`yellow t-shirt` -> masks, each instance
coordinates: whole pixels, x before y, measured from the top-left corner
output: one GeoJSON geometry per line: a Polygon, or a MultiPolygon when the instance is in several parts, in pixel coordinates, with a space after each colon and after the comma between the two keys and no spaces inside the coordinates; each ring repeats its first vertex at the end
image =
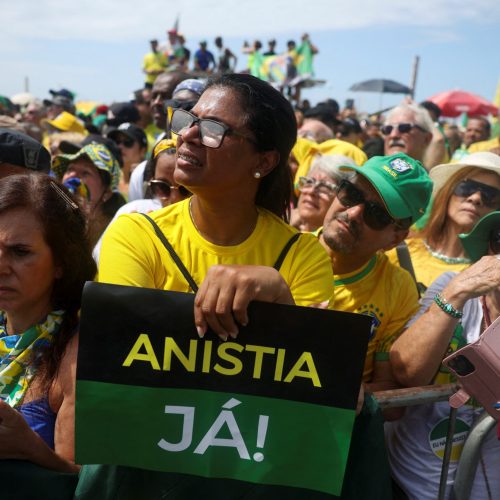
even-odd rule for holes
{"type": "Polygon", "coordinates": [[[152,122],[151,123],[147,125],[144,129],[144,131],[146,135],[148,143],[148,153],[150,154],[154,148],[155,145],[157,141],[157,139],[164,131],[160,129],[152,122]]]}
{"type": "MultiPolygon", "coordinates": [[[[421,238],[411,238],[406,241],[417,281],[423,284],[427,289],[437,277],[446,272],[460,272],[470,266],[470,263],[450,264],[432,255],[425,246],[421,238]]],[[[387,254],[391,262],[396,265],[399,265],[396,249],[391,249],[387,254]]]]}
{"type": "Polygon", "coordinates": [[[360,268],[350,273],[341,275],[334,275],[335,291],[335,309],[343,311],[368,315],[372,317],[372,327],[363,374],[363,381],[368,382],[372,381],[374,361],[388,361],[388,355],[391,345],[409,320],[419,310],[418,294],[412,278],[408,272],[392,264],[384,253],[377,253],[371,260],[360,268]]]}
{"type": "Polygon", "coordinates": [[[366,154],[360,149],[354,145],[348,142],[336,139],[330,139],[319,144],[299,136],[292,150],[292,152],[298,162],[298,167],[294,182],[297,187],[299,177],[307,175],[313,160],[318,155],[343,155],[353,159],[355,163],[359,166],[363,165],[367,160],[366,154]]]}
{"type": "MultiPolygon", "coordinates": [[[[168,64],[168,60],[165,54],[159,52],[155,53],[151,52],[145,55],[143,61],[143,71],[160,71],[165,70],[168,64]]],[[[149,84],[153,84],[156,79],[157,75],[155,74],[147,74],[146,72],[145,82],[149,84]]]]}
{"type": "Polygon", "coordinates": [[[477,142],[470,145],[467,151],[470,153],[485,151],[488,151],[494,148],[499,148],[500,146],[500,136],[489,140],[477,142]]]}
{"type": "MultiPolygon", "coordinates": [[[[231,246],[219,246],[205,240],[195,228],[189,213],[189,199],[149,214],[158,225],[197,284],[201,284],[209,268],[214,265],[254,265],[273,266],[285,245],[297,230],[286,224],[267,210],[260,209],[256,226],[252,234],[242,244],[231,246]]],[[[154,231],[149,221],[139,214],[127,214],[119,217],[107,230],[103,238],[99,269],[99,282],[186,292],[190,291],[188,284],[154,231]]],[[[288,284],[297,305],[309,305],[330,300],[333,294],[330,259],[316,238],[310,234],[302,234],[299,239],[290,249],[280,269],[280,273],[288,284]]]]}

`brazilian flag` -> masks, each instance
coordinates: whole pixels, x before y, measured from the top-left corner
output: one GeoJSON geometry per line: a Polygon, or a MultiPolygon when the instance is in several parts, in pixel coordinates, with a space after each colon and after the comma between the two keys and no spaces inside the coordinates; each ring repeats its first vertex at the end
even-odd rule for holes
{"type": "Polygon", "coordinates": [[[87,283],[83,296],[77,374],[76,431],[76,462],[82,464],[109,464],[179,474],[183,477],[226,479],[233,483],[291,487],[338,495],[342,487],[371,320],[362,315],[294,306],[254,302],[249,307],[249,325],[241,328],[237,339],[223,342],[209,332],[203,340],[198,338],[194,325],[192,294],[92,283],[87,283]]]}

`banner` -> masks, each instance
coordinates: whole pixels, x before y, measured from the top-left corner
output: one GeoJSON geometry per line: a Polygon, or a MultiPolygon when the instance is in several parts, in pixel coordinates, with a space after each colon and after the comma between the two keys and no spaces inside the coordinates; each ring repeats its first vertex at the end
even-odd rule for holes
{"type": "Polygon", "coordinates": [[[86,283],[83,298],[77,372],[76,430],[76,462],[82,464],[96,463],[124,465],[152,470],[184,473],[207,477],[228,478],[262,484],[291,486],[339,495],[341,490],[371,322],[367,316],[294,306],[255,302],[249,305],[249,325],[241,328],[237,340],[221,341],[211,333],[199,340],[194,324],[192,294],[92,283],[86,283]]]}

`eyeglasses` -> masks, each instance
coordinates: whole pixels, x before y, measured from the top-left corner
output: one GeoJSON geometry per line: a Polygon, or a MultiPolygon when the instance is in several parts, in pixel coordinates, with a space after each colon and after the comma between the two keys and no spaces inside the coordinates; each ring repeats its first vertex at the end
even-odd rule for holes
{"type": "Polygon", "coordinates": [[[242,137],[255,144],[254,140],[245,135],[235,131],[223,123],[210,119],[201,119],[189,112],[181,109],[174,109],[171,120],[171,131],[175,134],[179,135],[196,124],[198,125],[199,137],[202,144],[210,148],[219,148],[221,145],[226,135],[237,135],[242,137]]]}
{"type": "Polygon", "coordinates": [[[483,204],[487,207],[492,208],[496,208],[500,207],[500,190],[491,186],[469,179],[465,179],[456,185],[453,193],[457,196],[464,197],[468,197],[477,192],[480,193],[483,204]]]}
{"type": "Polygon", "coordinates": [[[301,192],[310,189],[318,192],[319,195],[323,195],[329,198],[334,196],[336,188],[336,184],[308,177],[300,176],[298,184],[298,190],[301,192]]]}
{"type": "Polygon", "coordinates": [[[493,230],[490,234],[489,242],[489,246],[491,250],[494,254],[500,254],[500,228],[498,228],[493,230]]]}
{"type": "Polygon", "coordinates": [[[382,230],[390,224],[394,224],[398,228],[402,229],[403,225],[390,216],[386,209],[380,204],[376,202],[367,200],[362,192],[353,184],[346,180],[342,180],[337,188],[337,198],[342,205],[348,208],[363,204],[364,206],[363,215],[363,219],[366,225],[372,229],[377,230],[382,230]]]}
{"type": "Polygon", "coordinates": [[[409,133],[414,127],[424,132],[428,132],[424,128],[417,124],[411,123],[400,123],[393,125],[389,124],[381,126],[380,129],[383,135],[390,135],[394,128],[396,128],[400,134],[409,133]]]}
{"type": "Polygon", "coordinates": [[[124,147],[128,148],[131,148],[134,144],[135,143],[134,139],[130,138],[126,137],[128,138],[120,139],[115,139],[114,142],[119,146],[121,143],[124,147]]]}
{"type": "Polygon", "coordinates": [[[179,191],[179,194],[185,198],[191,195],[191,192],[183,186],[174,186],[167,182],[162,180],[153,179],[148,182],[152,195],[157,198],[168,198],[171,194],[172,189],[179,191]]]}

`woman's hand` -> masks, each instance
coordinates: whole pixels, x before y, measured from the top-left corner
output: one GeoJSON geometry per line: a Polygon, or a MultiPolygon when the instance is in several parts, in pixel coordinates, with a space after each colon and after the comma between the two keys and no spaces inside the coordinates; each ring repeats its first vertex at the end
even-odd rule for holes
{"type": "Polygon", "coordinates": [[[194,313],[196,326],[199,336],[203,337],[209,326],[222,340],[227,340],[228,336],[236,338],[238,334],[238,324],[245,326],[248,322],[247,308],[249,303],[254,300],[287,304],[295,304],[289,288],[282,276],[273,268],[264,266],[230,265],[217,265],[210,268],[196,295],[194,313]]]}
{"type": "Polygon", "coordinates": [[[465,270],[460,273],[447,285],[443,291],[443,296],[457,309],[461,310],[467,300],[487,294],[492,291],[500,288],[500,261],[498,256],[485,256],[465,270]]]}
{"type": "Polygon", "coordinates": [[[39,437],[29,426],[20,412],[13,408],[4,401],[0,399],[0,459],[19,459],[30,460],[30,451],[38,446],[39,437]]]}

